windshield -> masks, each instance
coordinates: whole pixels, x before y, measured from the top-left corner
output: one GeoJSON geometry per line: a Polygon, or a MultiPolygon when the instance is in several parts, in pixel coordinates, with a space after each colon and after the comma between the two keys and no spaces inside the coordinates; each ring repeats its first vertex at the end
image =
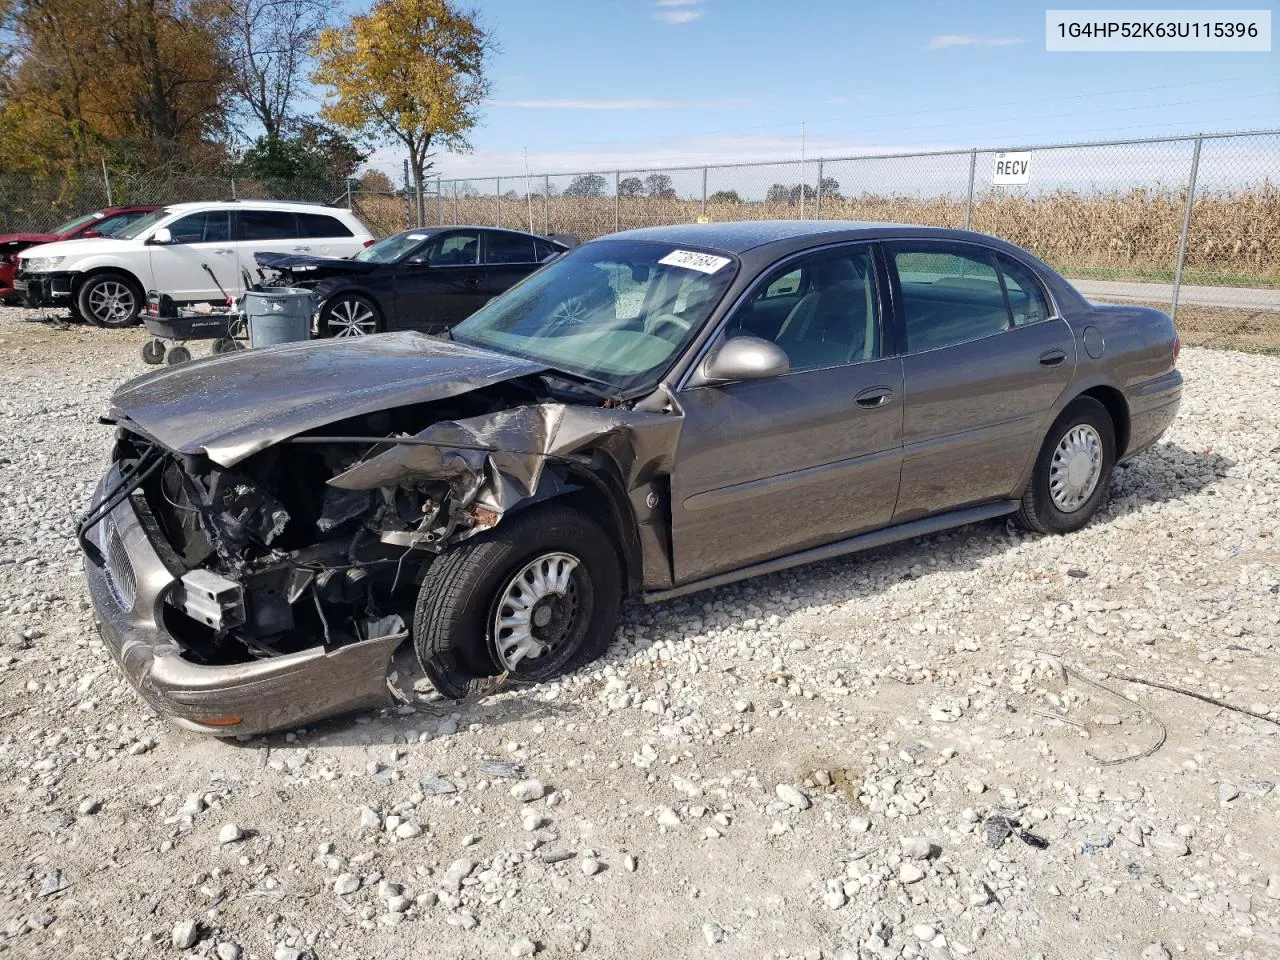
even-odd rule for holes
{"type": "Polygon", "coordinates": [[[126,240],[135,239],[153,226],[160,220],[169,215],[170,211],[165,209],[159,209],[145,215],[134,221],[124,228],[112,234],[114,238],[126,240]]]}
{"type": "Polygon", "coordinates": [[[420,232],[408,232],[387,237],[368,247],[364,248],[350,258],[354,260],[375,263],[388,263],[396,261],[428,238],[427,234],[420,232]]]}
{"type": "Polygon", "coordinates": [[[671,244],[621,239],[592,242],[570,251],[478,311],[453,330],[453,339],[544,363],[563,371],[604,382],[624,391],[657,379],[696,333],[726,291],[736,271],[736,261],[727,256],[680,249],[671,244]]]}
{"type": "Polygon", "coordinates": [[[57,226],[50,232],[56,234],[63,234],[88,223],[99,217],[101,215],[95,212],[75,218],[57,226]]]}

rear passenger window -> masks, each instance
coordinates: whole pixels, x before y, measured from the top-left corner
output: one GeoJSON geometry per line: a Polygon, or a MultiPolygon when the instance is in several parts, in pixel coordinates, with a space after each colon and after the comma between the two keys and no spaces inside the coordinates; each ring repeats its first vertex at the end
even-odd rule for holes
{"type": "Polygon", "coordinates": [[[486,235],[485,252],[485,264],[522,264],[536,262],[533,238],[514,234],[491,232],[486,235]]]}
{"type": "Polygon", "coordinates": [[[1045,320],[1049,318],[1049,309],[1038,282],[1030,270],[1019,263],[1002,255],[997,255],[1008,294],[1013,326],[1021,326],[1045,320]]]}
{"type": "Polygon", "coordinates": [[[353,233],[345,224],[335,217],[320,214],[308,213],[297,213],[300,230],[302,237],[314,238],[352,237],[353,233]]]}
{"type": "Polygon", "coordinates": [[[245,241],[264,241],[284,239],[296,239],[298,235],[294,214],[290,212],[261,210],[242,210],[239,215],[240,219],[241,239],[245,241]]]}
{"type": "Polygon", "coordinates": [[[992,257],[985,250],[948,247],[913,248],[905,244],[896,244],[891,249],[901,288],[908,351],[916,353],[980,339],[1008,329],[1011,319],[992,257]]]}

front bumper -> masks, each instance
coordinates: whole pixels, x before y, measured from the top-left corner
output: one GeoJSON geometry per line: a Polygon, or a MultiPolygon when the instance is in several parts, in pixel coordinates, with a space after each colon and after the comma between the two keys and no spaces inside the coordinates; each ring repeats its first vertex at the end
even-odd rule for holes
{"type": "Polygon", "coordinates": [[[24,304],[30,307],[50,306],[68,302],[72,298],[74,273],[48,273],[28,274],[19,272],[15,277],[14,286],[15,295],[23,300],[24,304]]]}
{"type": "MultiPolygon", "coordinates": [[[[178,580],[153,547],[138,512],[147,510],[133,495],[109,514],[90,534],[105,559],[101,567],[85,557],[86,577],[100,635],[130,682],[155,710],[185,729],[226,737],[262,733],[295,727],[346,712],[376,708],[394,703],[387,678],[392,655],[408,634],[404,631],[327,651],[321,646],[274,658],[223,666],[201,665],[185,659],[177,640],[163,627],[164,598],[178,580]]],[[[114,469],[95,494],[95,504],[115,473],[114,469]]]]}

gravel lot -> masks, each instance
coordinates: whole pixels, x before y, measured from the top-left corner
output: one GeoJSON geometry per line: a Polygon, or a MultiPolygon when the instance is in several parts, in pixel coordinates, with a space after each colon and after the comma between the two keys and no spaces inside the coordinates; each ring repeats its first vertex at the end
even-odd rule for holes
{"type": "Polygon", "coordinates": [[[111,388],[138,371],[141,332],[109,333],[0,308],[0,516],[0,951],[23,957],[381,958],[625,957],[1056,958],[1280,957],[1280,682],[1280,358],[1186,349],[1188,388],[1179,422],[1159,447],[1117,473],[1111,506],[1086,531],[1064,538],[1025,537],[1001,520],[628,613],[606,660],[556,685],[522,688],[461,709],[430,702],[239,743],[194,738],[157,719],[124,683],[93,630],[70,527],[102,468],[110,430],[95,423],[111,388]],[[1170,683],[1225,700],[1262,718],[1114,678],[1117,673],[1170,683]],[[1159,739],[1158,717],[1168,739],[1152,756],[1110,766],[1094,761],[1145,751],[1159,739]],[[1032,842],[1007,837],[991,815],[1017,817],[1032,842]],[[1133,699],[1119,699],[1077,677],[1092,677],[1133,699]]]}

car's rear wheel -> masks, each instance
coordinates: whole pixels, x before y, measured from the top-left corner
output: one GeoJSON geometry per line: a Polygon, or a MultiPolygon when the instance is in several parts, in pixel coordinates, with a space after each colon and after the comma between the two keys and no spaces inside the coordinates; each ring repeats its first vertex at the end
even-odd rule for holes
{"type": "Polygon", "coordinates": [[[141,290],[133,279],[121,273],[108,272],[91,276],[82,283],[76,297],[76,308],[81,317],[93,324],[109,328],[121,328],[135,324],[144,304],[141,290]]]}
{"type": "Polygon", "coordinates": [[[381,330],[381,316],[376,304],[371,300],[358,294],[341,294],[328,302],[320,313],[318,336],[323,337],[350,337],[374,334],[381,330]]]}
{"type": "Polygon", "coordinates": [[[1023,527],[1041,533],[1068,533],[1084,527],[1106,500],[1116,457],[1115,428],[1109,413],[1101,403],[1089,397],[1080,397],[1071,403],[1059,416],[1049,431],[1037,459],[1032,477],[1024,494],[1016,518],[1023,527]]]}
{"type": "Polygon", "coordinates": [[[457,700],[467,694],[478,680],[506,673],[522,680],[545,681],[571,671],[600,655],[607,647],[617,622],[622,592],[622,572],[614,542],[597,523],[573,508],[551,505],[522,511],[500,527],[478,535],[436,558],[426,570],[417,600],[413,628],[415,648],[424,671],[443,695],[457,700]]]}

